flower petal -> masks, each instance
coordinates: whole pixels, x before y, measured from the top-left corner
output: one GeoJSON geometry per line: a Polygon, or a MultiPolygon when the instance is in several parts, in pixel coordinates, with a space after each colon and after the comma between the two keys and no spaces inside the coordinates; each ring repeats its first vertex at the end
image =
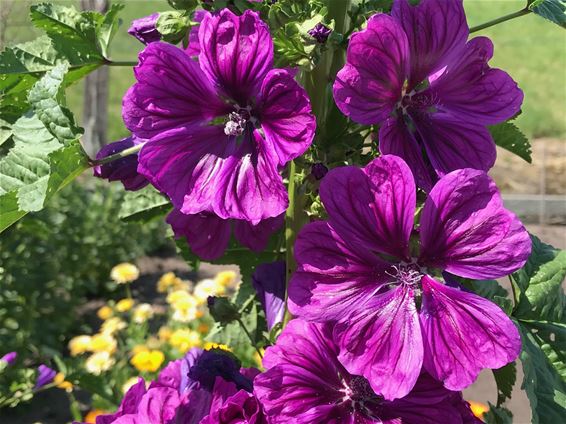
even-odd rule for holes
{"type": "Polygon", "coordinates": [[[429,159],[437,174],[441,176],[457,169],[472,168],[487,171],[495,164],[496,152],[495,144],[488,130],[483,125],[478,125],[473,121],[464,121],[449,114],[443,113],[435,113],[430,115],[426,114],[414,115],[416,128],[420,134],[429,159]]]}
{"type": "Polygon", "coordinates": [[[408,68],[408,45],[407,38],[399,24],[394,18],[384,14],[377,14],[370,18],[366,29],[353,35],[350,40],[347,52],[347,63],[338,73],[334,84],[333,91],[336,104],[342,112],[356,122],[364,124],[373,124],[381,122],[389,116],[397,102],[401,99],[403,86],[408,68]]]}
{"type": "Polygon", "coordinates": [[[495,304],[477,295],[451,288],[437,282],[428,276],[424,276],[422,280],[423,293],[420,317],[424,337],[425,347],[424,368],[437,380],[444,381],[445,387],[451,390],[461,390],[473,383],[483,368],[499,368],[516,359],[521,351],[521,341],[517,328],[502,310],[495,304]]]}
{"type": "Polygon", "coordinates": [[[508,74],[502,70],[490,68],[487,64],[493,54],[493,45],[490,39],[486,37],[476,37],[468,42],[462,56],[456,61],[448,66],[441,76],[431,83],[430,87],[425,91],[430,92],[432,97],[438,99],[437,107],[442,111],[446,111],[458,116],[463,120],[470,121],[482,125],[492,125],[507,120],[519,112],[524,97],[522,91],[508,74]]]}
{"type": "Polygon", "coordinates": [[[329,222],[344,240],[358,242],[371,251],[385,253],[406,260],[409,255],[409,237],[412,230],[416,198],[414,178],[405,162],[396,156],[386,155],[373,160],[363,170],[352,166],[337,168],[330,171],[321,182],[320,191],[321,199],[329,215],[329,222]]]}
{"type": "Polygon", "coordinates": [[[200,23],[209,12],[201,9],[197,9],[193,15],[192,20],[195,24],[192,25],[188,35],[188,44],[185,51],[189,56],[193,57],[197,57],[200,53],[199,31],[200,27],[200,23]]]}
{"type": "Polygon", "coordinates": [[[418,6],[411,6],[408,0],[395,0],[390,14],[399,21],[405,33],[408,40],[410,62],[409,83],[406,91],[410,91],[427,78],[451,62],[452,58],[458,56],[464,48],[469,32],[464,11],[462,0],[422,0],[418,6]]]}
{"type": "Polygon", "coordinates": [[[148,391],[143,397],[138,407],[137,419],[139,423],[166,424],[172,423],[177,414],[177,409],[181,403],[177,390],[166,387],[158,387],[147,390],[148,391]]]}
{"type": "Polygon", "coordinates": [[[287,70],[275,69],[269,72],[263,82],[261,90],[260,120],[266,139],[271,145],[278,157],[278,163],[281,167],[291,160],[301,155],[311,144],[314,137],[316,126],[316,120],[311,111],[311,105],[306,91],[295,81],[292,73],[287,70]]]}
{"type": "Polygon", "coordinates": [[[373,390],[388,400],[405,397],[411,390],[420,374],[423,357],[423,345],[413,291],[404,285],[373,297],[357,310],[353,310],[348,318],[334,326],[334,334],[340,347],[339,360],[351,374],[364,376],[370,383],[373,390]]]}
{"type": "Polygon", "coordinates": [[[262,220],[256,225],[252,225],[250,222],[242,220],[234,220],[234,231],[236,239],[243,245],[254,251],[259,252],[266,248],[272,235],[281,229],[284,223],[284,214],[279,215],[279,216],[262,220]]]}
{"type": "Polygon", "coordinates": [[[252,277],[252,283],[265,312],[268,330],[270,331],[277,323],[282,322],[285,314],[286,282],[286,265],[284,260],[271,263],[265,263],[257,266],[252,277]]]}
{"type": "Polygon", "coordinates": [[[239,17],[226,8],[214,15],[209,14],[204,17],[201,23],[199,31],[200,51],[199,60],[201,68],[210,80],[214,81],[226,94],[234,99],[243,107],[247,106],[249,100],[256,95],[267,72],[272,68],[273,56],[273,43],[267,26],[255,11],[247,10],[239,17]]]}
{"type": "Polygon", "coordinates": [[[328,223],[319,221],[308,224],[299,233],[295,246],[295,257],[299,267],[293,275],[289,284],[288,303],[291,313],[309,320],[322,321],[344,319],[348,317],[355,306],[363,303],[384,284],[387,266],[375,256],[362,247],[346,243],[328,223]]]}
{"type": "Polygon", "coordinates": [[[173,209],[166,218],[166,222],[171,225],[176,238],[185,237],[192,251],[202,259],[207,260],[214,260],[220,258],[224,253],[228,245],[231,233],[231,227],[230,220],[224,220],[211,213],[201,213],[189,215],[183,213],[176,209],[173,209]]]}
{"type": "Polygon", "coordinates": [[[433,185],[433,178],[434,172],[423,157],[422,148],[416,138],[409,130],[402,118],[389,118],[381,127],[379,131],[379,146],[380,152],[384,155],[395,155],[401,157],[407,164],[411,170],[415,178],[417,185],[427,191],[431,189],[433,185]]]}
{"type": "Polygon", "coordinates": [[[463,169],[451,173],[442,178],[432,190],[425,203],[421,218],[421,239],[422,247],[419,262],[429,266],[441,268],[453,274],[468,278],[481,279],[498,278],[509,274],[522,267],[530,254],[531,242],[527,232],[515,215],[505,209],[499,192],[494,182],[484,172],[470,169],[463,169]]]}
{"type": "Polygon", "coordinates": [[[181,49],[170,44],[161,42],[155,42],[148,45],[139,55],[139,63],[134,69],[137,82],[129,89],[124,98],[122,113],[124,121],[129,130],[137,136],[143,138],[150,138],[166,130],[183,126],[198,125],[224,113],[225,107],[218,95],[197,64],[181,49]]]}

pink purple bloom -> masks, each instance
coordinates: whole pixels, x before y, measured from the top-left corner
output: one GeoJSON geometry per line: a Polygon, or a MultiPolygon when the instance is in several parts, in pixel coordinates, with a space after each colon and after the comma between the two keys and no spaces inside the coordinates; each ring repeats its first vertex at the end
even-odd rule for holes
{"type": "Polygon", "coordinates": [[[211,213],[204,212],[191,215],[187,215],[175,209],[167,216],[166,221],[170,224],[177,238],[185,237],[192,251],[204,260],[213,260],[221,257],[228,246],[232,233],[237,241],[244,246],[254,251],[259,252],[265,249],[271,235],[282,227],[284,222],[284,213],[276,217],[264,219],[255,225],[245,220],[223,219],[211,213]]]}
{"type": "Polygon", "coordinates": [[[366,377],[376,392],[388,399],[403,397],[411,391],[419,376],[421,367],[451,390],[460,390],[471,384],[483,368],[498,368],[515,359],[520,352],[520,338],[516,327],[499,307],[482,297],[444,285],[436,279],[442,271],[466,278],[487,279],[502,277],[522,267],[530,253],[530,237],[515,215],[505,209],[495,184],[483,171],[468,169],[454,171],[441,178],[431,191],[422,209],[418,230],[414,228],[416,189],[411,171],[402,159],[390,154],[373,160],[363,169],[351,166],[334,169],[321,181],[320,196],[328,214],[328,220],[307,224],[300,233],[295,248],[295,256],[299,266],[289,286],[289,306],[293,314],[312,321],[337,321],[334,331],[340,346],[339,358],[350,373],[366,377]]]}
{"type": "Polygon", "coordinates": [[[505,71],[488,67],[488,62],[493,54],[493,44],[487,37],[477,37],[467,41],[469,32],[461,0],[422,0],[418,6],[411,6],[407,0],[394,0],[391,16],[384,14],[373,15],[368,21],[367,28],[351,37],[347,53],[347,63],[337,76],[334,86],[334,97],[340,110],[354,121],[364,124],[380,124],[379,144],[382,154],[394,154],[403,158],[411,168],[419,185],[428,191],[437,178],[457,169],[472,168],[486,171],[493,166],[496,156],[495,145],[486,127],[510,119],[520,110],[524,94],[505,71]],[[426,152],[427,159],[423,158],[422,151],[426,152]]]}
{"type": "Polygon", "coordinates": [[[318,23],[315,27],[308,31],[308,34],[312,36],[318,43],[323,44],[325,43],[332,32],[332,30],[323,24],[322,23],[318,23]]]}
{"type": "Polygon", "coordinates": [[[411,392],[404,398],[391,401],[385,399],[374,392],[367,379],[362,376],[350,374],[338,360],[339,348],[333,340],[331,325],[311,323],[296,318],[288,324],[274,346],[267,349],[263,361],[266,371],[258,376],[254,382],[255,393],[262,405],[270,423],[275,424],[317,424],[321,423],[344,424],[382,424],[407,423],[438,424],[482,423],[474,417],[460,392],[451,392],[425,373],[421,374],[411,392]]]}
{"type": "Polygon", "coordinates": [[[0,360],[1,361],[5,361],[8,366],[12,365],[16,362],[17,358],[17,352],[9,352],[1,357],[0,360]]]}
{"type": "Polygon", "coordinates": [[[278,168],[304,152],[310,146],[315,130],[315,122],[306,92],[297,83],[292,72],[273,68],[273,45],[268,28],[254,12],[248,10],[241,16],[234,15],[230,10],[225,9],[216,14],[206,13],[199,27],[199,55],[197,63],[183,49],[161,42],[149,44],[141,54],[135,72],[137,82],[126,94],[123,104],[123,117],[127,126],[136,137],[150,139],[140,151],[138,170],[160,191],[168,195],[176,209],[187,215],[209,212],[223,219],[249,220],[254,226],[263,220],[280,215],[287,207],[288,199],[278,168]]]}
{"type": "Polygon", "coordinates": [[[38,389],[52,382],[54,378],[57,373],[56,371],[43,364],[38,366],[36,382],[33,389],[38,389]]]}
{"type": "Polygon", "coordinates": [[[136,38],[144,44],[148,44],[152,42],[160,41],[161,35],[157,29],[157,21],[159,17],[159,13],[154,13],[148,16],[133,20],[131,25],[129,29],[128,28],[128,33],[136,38]]]}
{"type": "Polygon", "coordinates": [[[286,275],[286,263],[283,261],[278,261],[257,266],[252,278],[252,282],[257,294],[265,312],[268,330],[270,330],[278,323],[282,322],[285,314],[286,275]]]}
{"type": "MultiPolygon", "coordinates": [[[[136,191],[146,186],[149,182],[144,176],[139,174],[137,170],[138,162],[138,154],[132,154],[105,164],[98,165],[93,168],[94,176],[112,181],[121,181],[126,190],[136,191]]],[[[96,154],[96,159],[102,159],[130,148],[147,141],[132,136],[106,145],[96,154]]]]}

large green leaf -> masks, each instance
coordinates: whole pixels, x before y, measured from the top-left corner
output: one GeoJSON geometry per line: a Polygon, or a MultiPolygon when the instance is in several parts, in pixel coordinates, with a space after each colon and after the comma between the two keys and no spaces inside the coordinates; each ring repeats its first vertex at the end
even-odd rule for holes
{"type": "Polygon", "coordinates": [[[512,418],[513,418],[512,412],[503,407],[497,407],[489,403],[490,408],[487,412],[483,414],[483,419],[486,424],[512,424],[513,422],[512,418]]]}
{"type": "Polygon", "coordinates": [[[490,133],[497,145],[515,154],[523,159],[528,163],[532,163],[532,150],[530,142],[524,134],[520,131],[516,125],[510,122],[503,122],[503,123],[489,127],[490,133]]]}
{"type": "Polygon", "coordinates": [[[505,400],[511,398],[512,390],[514,385],[516,381],[516,362],[511,362],[503,367],[493,370],[494,377],[497,385],[498,394],[497,403],[498,407],[502,405],[505,400]]]}
{"type": "Polygon", "coordinates": [[[529,3],[529,9],[536,14],[555,23],[564,28],[566,28],[566,1],[562,0],[531,0],[529,3]]]}

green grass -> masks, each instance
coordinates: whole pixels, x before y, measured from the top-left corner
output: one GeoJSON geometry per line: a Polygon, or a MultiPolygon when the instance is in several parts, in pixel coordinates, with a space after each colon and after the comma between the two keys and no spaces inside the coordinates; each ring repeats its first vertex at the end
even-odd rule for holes
{"type": "MultiPolygon", "coordinates": [[[[516,80],[525,93],[523,112],[517,119],[517,125],[530,137],[547,137],[566,138],[566,31],[555,25],[537,16],[528,15],[473,34],[489,36],[494,41],[495,51],[491,65],[505,70],[516,80]]],[[[112,45],[111,55],[114,60],[135,61],[138,53],[143,47],[138,41],[128,35],[126,31],[133,19],[148,15],[152,12],[169,9],[165,0],[125,0],[126,9],[120,14],[124,22],[112,45]]],[[[121,100],[124,93],[134,81],[132,69],[112,67],[110,71],[109,110],[109,124],[108,135],[110,141],[128,135],[121,119],[121,100]]],[[[525,7],[525,0],[464,0],[469,23],[471,27],[525,7]]],[[[17,0],[18,6],[9,20],[7,34],[8,44],[29,40],[36,36],[27,20],[25,2],[17,0]],[[17,28],[10,28],[11,22],[19,22],[17,28]]],[[[68,95],[69,105],[78,116],[82,106],[82,85],[78,84],[70,89],[68,95]]],[[[77,4],[77,1],[60,1],[58,3],[77,4]]]]}

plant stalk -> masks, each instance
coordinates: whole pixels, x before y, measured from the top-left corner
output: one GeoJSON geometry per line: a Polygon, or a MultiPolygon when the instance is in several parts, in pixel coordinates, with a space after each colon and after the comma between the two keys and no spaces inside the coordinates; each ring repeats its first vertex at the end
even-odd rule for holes
{"type": "Polygon", "coordinates": [[[90,166],[95,166],[102,165],[133,154],[138,153],[141,149],[145,143],[142,143],[131,147],[119,152],[101,159],[90,160],[90,166]]]}
{"type": "Polygon", "coordinates": [[[238,317],[237,321],[254,347],[260,358],[263,359],[263,355],[257,346],[256,347],[255,341],[252,337],[242,320],[239,318],[238,317]]]}
{"type": "Polygon", "coordinates": [[[500,17],[471,28],[470,28],[469,32],[472,33],[479,31],[498,24],[506,21],[526,15],[532,12],[526,8],[516,12],[506,15],[500,17]]]}
{"type": "Polygon", "coordinates": [[[285,231],[286,259],[286,302],[285,314],[283,323],[283,327],[293,318],[287,307],[289,282],[292,275],[296,268],[296,263],[294,257],[294,243],[296,238],[295,223],[295,196],[296,192],[295,183],[296,165],[294,161],[291,161],[289,167],[289,182],[288,189],[289,205],[286,212],[285,220],[286,226],[285,231]]]}

